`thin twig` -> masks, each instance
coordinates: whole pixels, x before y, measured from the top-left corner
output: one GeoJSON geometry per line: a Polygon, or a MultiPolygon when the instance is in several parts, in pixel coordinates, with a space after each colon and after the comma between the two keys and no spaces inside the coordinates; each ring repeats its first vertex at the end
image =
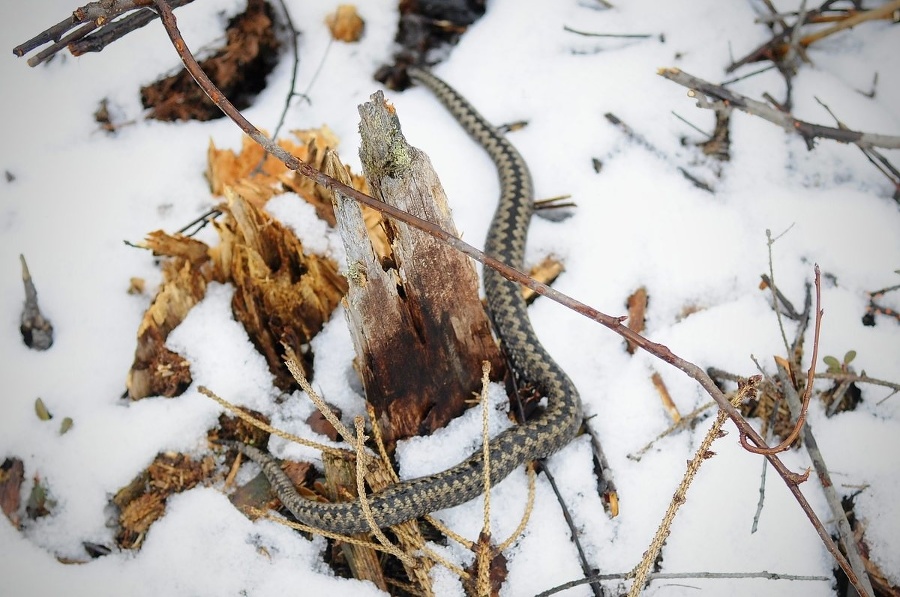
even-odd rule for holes
{"type": "Polygon", "coordinates": [[[210,398],[219,404],[228,411],[249,424],[270,434],[275,435],[289,441],[315,449],[321,452],[348,459],[353,457],[353,452],[343,449],[331,447],[308,439],[297,436],[276,428],[253,416],[247,413],[236,406],[220,397],[204,386],[199,386],[198,391],[202,394],[210,398]]]}
{"type": "Polygon", "coordinates": [[[694,124],[683,117],[673,110],[672,109],[671,114],[696,131],[707,138],[711,138],[713,136],[708,133],[704,131],[694,124]]]}
{"type": "Polygon", "coordinates": [[[765,231],[767,240],[767,248],[769,272],[769,278],[770,282],[769,287],[773,296],[773,308],[787,355],[789,356],[790,351],[781,315],[781,311],[778,307],[777,303],[778,299],[776,292],[774,268],[772,256],[772,248],[777,239],[782,237],[790,228],[790,227],[773,239],[771,231],[768,227],[765,231]]]}
{"type": "Polygon", "coordinates": [[[776,67],[773,65],[769,65],[755,71],[736,77],[727,80],[722,82],[721,85],[724,86],[730,85],[735,83],[752,77],[766,72],[776,67]]]}
{"type": "MultiPolygon", "coordinates": [[[[866,157],[895,187],[895,198],[900,203],[900,170],[893,166],[885,156],[874,148],[859,148],[866,157]]],[[[829,114],[833,118],[840,129],[847,130],[848,128],[834,113],[829,106],[817,97],[815,99],[829,114]]]]}
{"type": "Polygon", "coordinates": [[[290,100],[295,94],[297,75],[299,67],[299,47],[297,39],[299,33],[295,27],[287,7],[284,0],[278,0],[280,5],[290,32],[291,38],[293,58],[292,69],[289,91],[286,98],[285,103],[276,126],[273,133],[272,138],[276,140],[283,125],[288,111],[290,107],[290,100]]]}
{"type": "MultiPolygon", "coordinates": [[[[106,24],[93,33],[69,44],[68,49],[72,55],[77,56],[92,52],[99,52],[109,45],[128,34],[141,28],[158,18],[158,14],[152,8],[143,8],[106,24]]],[[[191,3],[195,0],[170,0],[171,8],[177,8],[191,3]]]]}
{"type": "Polygon", "coordinates": [[[873,20],[877,20],[890,17],[895,11],[900,10],[900,0],[893,0],[873,9],[854,14],[831,26],[804,37],[801,42],[804,48],[819,40],[845,29],[851,28],[866,21],[873,20]]]}
{"type": "MultiPolygon", "coordinates": [[[[804,445],[811,459],[833,518],[838,528],[840,542],[844,548],[844,553],[866,594],[874,595],[873,589],[851,528],[840,499],[835,489],[827,466],[819,449],[814,435],[810,426],[806,425],[803,429],[803,439],[804,445]]],[[[803,403],[794,385],[789,371],[776,361],[778,368],[778,376],[789,407],[793,415],[799,420],[803,415],[802,411],[803,403]]],[[[808,386],[812,386],[812,379],[807,380],[808,386]]],[[[854,585],[858,591],[860,586],[854,585]]],[[[808,394],[809,387],[805,393],[808,394]]]]}
{"type": "MultiPolygon", "coordinates": [[[[652,573],[647,576],[647,580],[689,579],[752,579],[757,578],[771,580],[810,581],[832,582],[832,577],[825,576],[784,574],[762,571],[758,572],[717,573],[709,572],[685,572],[681,573],[665,572],[652,573]]],[[[542,592],[535,597],[546,597],[590,582],[608,580],[628,580],[634,577],[634,571],[624,573],[610,573],[593,575],[589,578],[574,580],[542,592]]]]}
{"type": "MultiPolygon", "coordinates": [[[[698,417],[704,413],[717,403],[714,402],[707,402],[681,418],[662,432],[638,451],[628,454],[627,458],[638,461],[661,439],[675,432],[689,427],[694,421],[698,417]]],[[[714,369],[710,369],[710,375],[719,377],[713,373],[714,369]]]]}
{"type": "Polygon", "coordinates": [[[75,10],[72,16],[55,25],[33,38],[21,44],[13,49],[14,54],[20,57],[42,45],[51,41],[56,42],[27,61],[30,66],[34,67],[50,58],[69,44],[81,39],[96,29],[106,26],[121,14],[152,5],[152,0],[101,0],[95,2],[91,2],[75,10]],[[67,35],[63,35],[72,29],[76,30],[67,35]]]}
{"type": "MultiPolygon", "coordinates": [[[[578,537],[578,529],[576,525],[557,485],[554,477],[544,465],[542,470],[559,502],[564,518],[570,530],[571,535],[579,557],[579,563],[586,578],[591,577],[593,573],[593,570],[589,563],[585,552],[578,537]]],[[[603,593],[601,585],[597,582],[589,583],[593,593],[597,597],[602,597],[603,593]]]]}
{"type": "MultiPolygon", "coordinates": [[[[646,149],[656,156],[668,162],[673,162],[667,155],[652,144],[644,137],[637,132],[615,115],[607,112],[604,116],[609,122],[616,126],[629,138],[640,146],[646,149]]],[[[687,171],[684,167],[677,166],[677,170],[686,178],[699,188],[708,192],[713,192],[712,187],[687,171]]]]}
{"type": "Polygon", "coordinates": [[[615,34],[599,33],[587,32],[575,29],[568,26],[563,26],[564,31],[583,36],[589,37],[612,38],[639,39],[645,39],[655,37],[651,34],[615,34]]]}
{"type": "Polygon", "coordinates": [[[883,380],[870,377],[864,374],[859,374],[848,372],[822,372],[815,375],[816,379],[828,379],[840,382],[857,383],[863,383],[891,388],[896,392],[900,392],[900,383],[883,380]]]}

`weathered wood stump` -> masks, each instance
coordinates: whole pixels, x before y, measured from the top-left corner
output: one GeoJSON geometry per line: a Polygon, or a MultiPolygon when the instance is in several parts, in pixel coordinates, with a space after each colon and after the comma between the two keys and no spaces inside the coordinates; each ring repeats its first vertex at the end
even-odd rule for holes
{"type": "MultiPolygon", "coordinates": [[[[489,360],[495,378],[502,378],[505,367],[480,299],[475,268],[468,258],[418,230],[388,219],[381,222],[389,242],[389,254],[379,255],[370,243],[360,207],[355,202],[337,194],[335,209],[347,252],[350,285],[345,304],[357,355],[357,365],[368,400],[375,408],[387,445],[401,438],[433,432],[464,411],[469,398],[480,390],[482,361],[489,360]]],[[[457,236],[444,192],[427,156],[406,142],[393,108],[378,91],[367,104],[360,105],[362,145],[359,153],[374,197],[435,224],[457,236]]],[[[332,175],[343,173],[343,167],[333,166],[332,175]]]]}

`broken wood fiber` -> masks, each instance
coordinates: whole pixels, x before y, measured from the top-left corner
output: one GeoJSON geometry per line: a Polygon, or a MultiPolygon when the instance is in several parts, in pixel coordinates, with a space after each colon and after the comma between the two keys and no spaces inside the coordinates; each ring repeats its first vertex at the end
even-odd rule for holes
{"type": "MultiPolygon", "coordinates": [[[[464,411],[471,396],[480,390],[482,361],[490,361],[495,379],[501,379],[506,369],[478,293],[476,269],[465,256],[407,225],[384,219],[382,225],[389,242],[389,254],[379,255],[370,243],[360,208],[355,202],[337,194],[335,210],[347,252],[350,289],[344,301],[357,356],[357,366],[369,401],[376,410],[386,443],[390,446],[398,439],[433,432],[464,411]]],[[[447,202],[447,198],[427,156],[405,141],[396,112],[379,91],[360,107],[361,161],[374,197],[431,222],[458,236],[447,202]]],[[[329,168],[340,174],[343,167],[329,168]]]]}

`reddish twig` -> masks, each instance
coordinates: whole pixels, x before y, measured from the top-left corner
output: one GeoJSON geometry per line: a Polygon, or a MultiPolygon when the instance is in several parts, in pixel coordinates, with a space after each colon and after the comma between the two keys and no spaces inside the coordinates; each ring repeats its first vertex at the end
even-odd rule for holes
{"type": "MultiPolygon", "coordinates": [[[[801,400],[801,409],[793,429],[779,445],[769,448],[753,446],[748,443],[745,435],[741,434],[740,441],[743,448],[750,452],[763,455],[769,455],[788,450],[799,435],[805,421],[812,392],[819,345],[821,324],[823,313],[821,306],[821,287],[820,270],[816,263],[815,268],[816,312],[812,359],[807,375],[807,384],[801,400]]],[[[804,479],[808,475],[808,471],[803,475],[804,479]]]]}

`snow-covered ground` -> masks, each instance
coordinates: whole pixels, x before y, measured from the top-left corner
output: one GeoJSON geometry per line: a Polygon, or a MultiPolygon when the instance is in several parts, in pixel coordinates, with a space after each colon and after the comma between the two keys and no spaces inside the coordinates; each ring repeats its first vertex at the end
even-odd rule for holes
{"type": "MultiPolygon", "coordinates": [[[[174,496],[139,552],[111,554],[83,565],[63,565],[56,558],[87,559],[81,543],[112,544],[107,500],[163,450],[204,453],[206,430],[214,425],[221,408],[195,390],[205,384],[227,399],[265,412],[276,423],[302,435],[309,403],[298,398],[275,406],[271,376],[230,311],[231,288],[214,285],[168,343],[191,361],[194,384],[182,397],[129,403],[121,398],[134,349],[136,329],[160,276],[149,253],[125,246],[155,229],[176,230],[213,205],[204,177],[207,143],[239,148],[241,134],[229,121],[169,124],[142,120],[138,88],[181,64],[157,22],[99,53],[31,69],[9,49],[71,13],[73,1],[0,2],[0,113],[4,114],[0,167],[15,179],[0,182],[0,456],[24,459],[28,489],[37,474],[56,502],[51,516],[27,522],[22,533],[0,520],[0,592],[9,595],[194,595],[379,594],[372,585],[335,577],[320,558],[325,545],[268,521],[249,522],[215,486],[174,496]],[[28,350],[18,332],[22,298],[18,253],[27,257],[43,310],[56,327],[56,342],[47,353],[28,350]],[[103,97],[135,123],[111,137],[99,131],[92,115],[103,97]],[[148,293],[134,296],[125,291],[132,276],[148,279],[148,293]],[[33,411],[39,396],[57,418],[41,422],[33,411]],[[58,435],[59,420],[67,415],[75,421],[69,433],[58,435]]],[[[569,194],[578,205],[575,216],[559,224],[537,218],[531,229],[529,260],[556,254],[567,267],[556,288],[613,315],[623,314],[626,297],[643,284],[651,295],[647,335],[691,361],[747,375],[756,373],[751,354],[772,372],[772,355],[783,353],[780,333],[758,275],[768,271],[765,230],[784,234],[772,248],[777,282],[797,305],[817,262],[826,275],[821,356],[857,351],[855,366],[873,377],[900,381],[900,327],[882,316],[874,328],[860,325],[869,291],[898,283],[900,214],[889,184],[856,148],[822,140],[811,153],[800,138],[743,113],[733,116],[731,161],[718,166],[679,138],[700,139],[673,111],[711,132],[713,113],[697,109],[684,89],[656,75],[657,68],[672,65],[716,83],[725,79],[724,66],[768,38],[767,28],[753,23],[758,2],[634,0],[603,11],[591,0],[532,1],[490,0],[487,13],[435,69],[495,123],[528,120],[528,127],[510,136],[532,168],[538,198],[569,194]],[[663,159],[627,139],[603,117],[612,112],[671,158],[663,159]],[[589,32],[653,34],[649,39],[591,39],[564,31],[566,25],[589,32]],[[714,195],[693,187],[675,168],[682,164],[714,184],[714,195]]],[[[621,514],[611,520],[596,495],[589,444],[581,437],[550,460],[593,566],[603,573],[628,571],[638,562],[710,420],[663,440],[639,462],[626,458],[670,425],[649,377],[658,370],[683,414],[709,400],[694,382],[646,354],[628,355],[619,337],[543,298],[530,309],[535,326],[548,349],[572,376],[607,454],[619,494],[621,514]]],[[[832,577],[832,561],[782,482],[770,469],[758,532],[750,534],[763,460],[742,451],[735,432],[713,445],[717,455],[702,467],[662,553],[662,571],[759,571],[832,577]]],[[[816,404],[809,418],[841,496],[863,489],[855,501],[875,561],[900,584],[900,473],[900,395],[879,403],[888,390],[864,386],[860,408],[828,419],[816,404]]],[[[323,20],[337,1],[301,2],[287,2],[301,34],[299,89],[305,91],[323,59],[322,72],[289,114],[287,129],[330,126],[342,140],[342,157],[358,170],[357,106],[379,87],[370,75],[391,57],[397,2],[373,0],[358,3],[367,28],[360,44],[329,43],[323,20]]],[[[832,125],[817,96],[852,129],[900,135],[900,39],[895,26],[877,21],[817,43],[793,84],[796,117],[832,125]],[[875,98],[856,92],[868,89],[878,72],[875,98]]],[[[450,197],[457,225],[469,242],[481,244],[498,186],[490,161],[425,89],[386,93],[395,105],[408,139],[430,155],[450,197]]],[[[510,550],[505,595],[530,595],[581,576],[569,534],[546,480],[538,478],[535,512],[524,536],[510,550]]],[[[316,341],[316,386],[349,417],[360,412],[343,312],[338,312],[316,341]]],[[[684,580],[652,582],[646,594],[792,595],[834,595],[830,581],[684,580]]],[[[477,443],[481,415],[475,410],[436,437],[401,451],[403,475],[415,475],[464,457],[477,443]]],[[[215,43],[226,19],[244,6],[237,0],[202,0],[175,13],[192,49],[215,43]]],[[[527,484],[520,470],[493,491],[494,537],[506,537],[519,521],[527,484]]],[[[289,85],[290,58],[287,54],[246,116],[260,127],[273,129],[289,85]]],[[[740,94],[783,98],[784,80],[773,71],[734,84],[740,94]]],[[[439,514],[459,532],[475,539],[482,507],[478,501],[439,514]]],[[[281,209],[301,236],[322,233],[303,210],[281,209]]],[[[826,524],[831,521],[814,474],[802,489],[826,524]]],[[[434,574],[439,595],[462,594],[457,578],[440,569],[434,574]]],[[[795,471],[810,466],[805,451],[791,451],[782,458],[795,471]]],[[[291,457],[311,455],[273,441],[274,452],[291,457]]],[[[459,547],[441,550],[466,565],[472,557],[459,547]]],[[[309,246],[338,247],[339,243],[309,239],[309,246]]],[[[586,586],[565,594],[588,595],[586,586]]]]}

